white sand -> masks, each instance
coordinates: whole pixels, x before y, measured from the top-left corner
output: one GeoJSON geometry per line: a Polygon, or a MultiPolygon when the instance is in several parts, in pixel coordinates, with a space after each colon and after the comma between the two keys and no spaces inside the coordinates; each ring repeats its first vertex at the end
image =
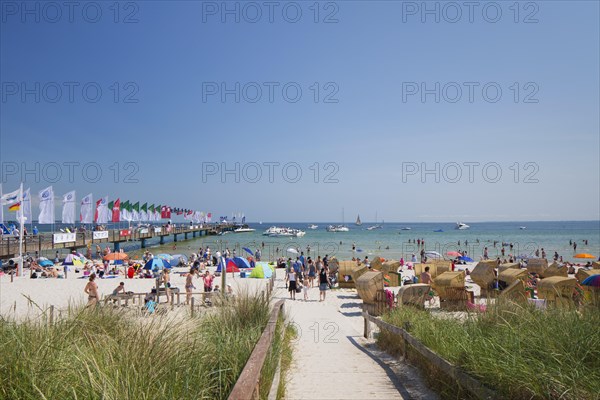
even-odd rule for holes
{"type": "MultiPolygon", "coordinates": [[[[45,309],[51,305],[58,309],[66,309],[70,305],[83,305],[87,303],[87,296],[83,291],[88,279],[81,273],[69,272],[66,279],[47,278],[37,279],[30,279],[28,269],[23,277],[15,277],[12,283],[9,275],[0,275],[0,315],[22,319],[28,316],[33,317],[40,315],[42,311],[30,303],[29,298],[38,305],[41,309],[45,309]]],[[[155,285],[155,279],[127,279],[122,275],[116,278],[96,279],[101,297],[101,301],[104,296],[110,295],[120,282],[125,282],[125,290],[137,293],[148,293],[155,285]]],[[[248,289],[251,293],[265,290],[267,279],[260,279],[240,278],[238,272],[233,279],[232,274],[227,273],[227,283],[232,285],[234,293],[248,289]]],[[[185,277],[177,272],[188,272],[189,268],[174,268],[171,274],[171,285],[180,289],[181,294],[181,302],[185,303],[185,277]]],[[[195,276],[193,282],[195,286],[194,293],[203,291],[203,282],[195,276]]],[[[221,286],[221,277],[216,277],[212,284],[221,286]]],[[[214,275],[215,267],[209,268],[214,275]]],[[[165,297],[161,295],[161,301],[166,301],[165,297]]]]}

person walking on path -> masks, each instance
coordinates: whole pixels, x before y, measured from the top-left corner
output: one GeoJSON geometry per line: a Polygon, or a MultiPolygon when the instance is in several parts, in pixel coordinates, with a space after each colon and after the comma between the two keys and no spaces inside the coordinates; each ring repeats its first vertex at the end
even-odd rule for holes
{"type": "Polygon", "coordinates": [[[296,284],[297,275],[294,269],[291,269],[287,274],[289,285],[290,299],[295,300],[296,292],[296,284]]]}
{"type": "Polygon", "coordinates": [[[329,282],[328,279],[328,268],[324,266],[320,269],[319,274],[319,280],[320,300],[318,301],[325,301],[326,296],[326,292],[328,289],[329,282]]]}

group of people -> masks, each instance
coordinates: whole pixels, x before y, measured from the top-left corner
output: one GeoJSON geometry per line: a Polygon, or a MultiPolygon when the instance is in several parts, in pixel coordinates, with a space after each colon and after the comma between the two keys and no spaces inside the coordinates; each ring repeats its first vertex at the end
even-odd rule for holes
{"type": "Polygon", "coordinates": [[[327,254],[322,260],[319,255],[316,261],[312,260],[310,256],[305,259],[303,251],[294,262],[289,258],[285,266],[285,276],[286,288],[288,288],[290,299],[295,300],[298,292],[303,292],[303,301],[309,301],[309,289],[315,287],[315,280],[318,279],[318,284],[320,296],[318,301],[325,301],[327,289],[330,289],[333,283],[329,272],[327,254]]]}

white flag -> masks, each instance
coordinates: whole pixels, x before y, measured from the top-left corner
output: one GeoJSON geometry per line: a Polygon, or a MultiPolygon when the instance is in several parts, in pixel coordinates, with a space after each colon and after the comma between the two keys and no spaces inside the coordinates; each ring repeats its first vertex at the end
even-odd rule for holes
{"type": "Polygon", "coordinates": [[[72,191],[65,194],[62,201],[63,205],[62,216],[62,224],[75,224],[76,204],[76,191],[72,191]]]}
{"type": "Polygon", "coordinates": [[[80,222],[82,223],[89,224],[93,223],[94,214],[92,194],[91,193],[81,199],[80,216],[80,222]]]}
{"type": "Polygon", "coordinates": [[[23,196],[20,210],[17,211],[17,220],[21,220],[21,217],[25,217],[25,221],[32,222],[31,201],[30,187],[27,190],[23,192],[23,196]]]}
{"type": "Polygon", "coordinates": [[[108,204],[108,196],[105,196],[97,201],[96,206],[95,222],[100,224],[104,224],[108,222],[111,217],[111,215],[109,215],[108,204]]]}
{"type": "Polygon", "coordinates": [[[19,197],[20,191],[18,188],[16,191],[5,194],[1,196],[0,197],[0,205],[7,205],[15,203],[19,201],[18,199],[19,197]]]}
{"type": "MultiPolygon", "coordinates": [[[[0,223],[1,225],[4,221],[3,220],[3,205],[1,201],[0,202],[0,223]]],[[[2,192],[2,184],[0,184],[0,200],[3,197],[2,192]]],[[[1,231],[0,234],[2,233],[1,231]]]]}
{"type": "Polygon", "coordinates": [[[40,212],[38,218],[38,223],[43,224],[55,224],[54,199],[54,195],[52,186],[51,186],[39,192],[39,206],[40,212]]]}

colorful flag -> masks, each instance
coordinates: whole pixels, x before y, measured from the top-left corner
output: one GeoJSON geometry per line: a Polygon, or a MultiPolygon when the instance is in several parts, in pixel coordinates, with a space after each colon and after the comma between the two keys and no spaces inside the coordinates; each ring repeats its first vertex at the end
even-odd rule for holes
{"type": "Polygon", "coordinates": [[[81,199],[80,214],[80,222],[82,223],[89,224],[93,223],[94,216],[93,205],[93,198],[91,193],[81,199]]]}
{"type": "Polygon", "coordinates": [[[144,203],[140,208],[140,220],[143,221],[148,221],[147,204],[148,203],[144,203]]]}
{"type": "Polygon", "coordinates": [[[123,221],[131,221],[131,216],[129,212],[130,204],[129,200],[126,201],[121,203],[120,210],[121,216],[120,214],[120,219],[123,221]]]}
{"type": "Polygon", "coordinates": [[[95,223],[104,224],[108,222],[110,217],[110,212],[108,208],[108,195],[99,199],[96,203],[96,207],[94,219],[95,223]]]}
{"type": "Polygon", "coordinates": [[[8,207],[8,210],[12,212],[16,212],[16,211],[20,210],[21,206],[21,202],[18,202],[13,204],[8,207]]]}
{"type": "Polygon", "coordinates": [[[132,211],[132,221],[140,221],[139,206],[139,202],[137,202],[131,206],[132,211]]]}
{"type": "Polygon", "coordinates": [[[111,221],[114,222],[120,222],[120,199],[115,200],[117,201],[112,202],[108,209],[112,211],[112,216],[111,221]]]}
{"type": "Polygon", "coordinates": [[[18,188],[16,191],[5,194],[0,197],[0,205],[7,205],[13,203],[18,200],[20,190],[18,188]]]}
{"type": "Polygon", "coordinates": [[[39,192],[39,206],[40,212],[38,218],[38,222],[41,224],[55,224],[54,201],[54,197],[53,190],[52,186],[51,186],[39,192]]]}
{"type": "Polygon", "coordinates": [[[72,191],[65,194],[62,201],[63,205],[62,216],[62,224],[75,224],[75,217],[76,207],[75,203],[76,199],[76,191],[72,191]]]}

